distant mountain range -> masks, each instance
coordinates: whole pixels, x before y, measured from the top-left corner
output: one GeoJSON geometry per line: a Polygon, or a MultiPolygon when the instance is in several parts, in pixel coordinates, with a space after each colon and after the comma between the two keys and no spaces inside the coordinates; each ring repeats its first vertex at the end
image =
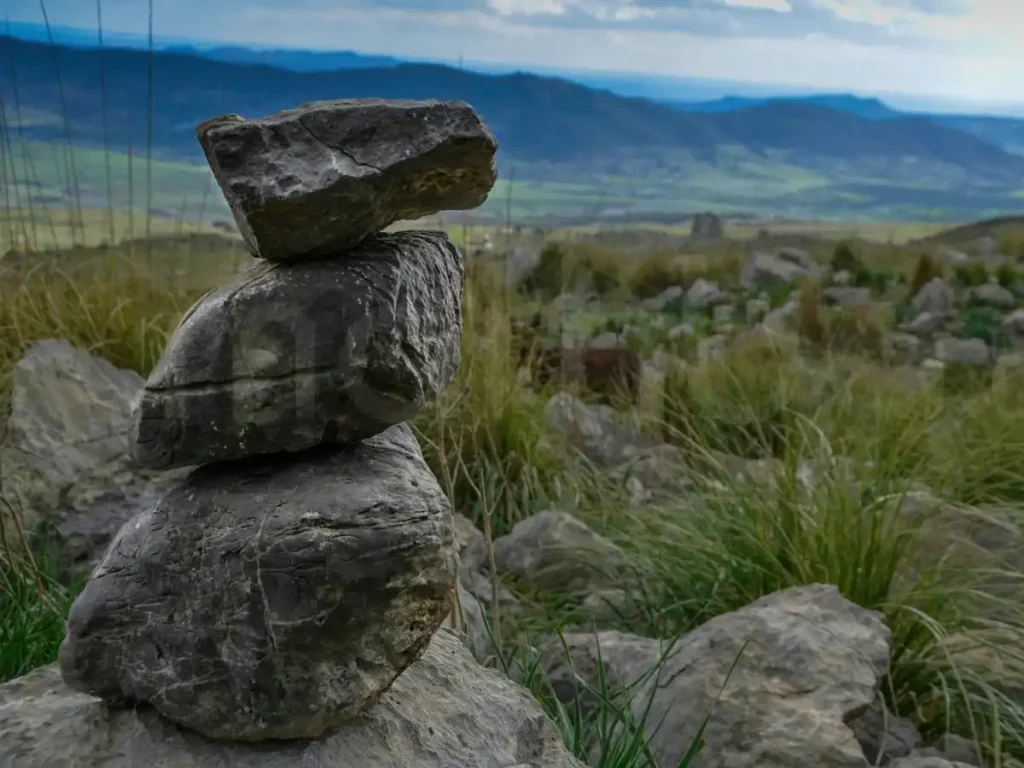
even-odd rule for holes
{"type": "Polygon", "coordinates": [[[150,54],[141,50],[50,45],[0,36],[0,57],[13,62],[9,76],[0,79],[7,120],[28,141],[63,141],[67,127],[75,144],[142,149],[151,140],[156,156],[168,161],[202,162],[193,126],[214,115],[232,111],[252,118],[317,99],[356,97],[461,99],[479,110],[499,139],[503,178],[517,183],[521,216],[666,215],[710,207],[727,211],[753,211],[791,215],[955,218],[1015,211],[1024,201],[1024,119],[904,114],[876,100],[840,95],[788,97],[732,97],[698,103],[664,103],[622,96],[565,79],[524,73],[488,74],[437,64],[413,64],[389,58],[336,53],[334,71],[322,71],[290,54],[227,47],[199,50],[177,44],[150,54]],[[152,121],[147,121],[150,62],[152,66],[152,121]]]}
{"type": "MultiPolygon", "coordinates": [[[[906,118],[909,113],[895,109],[877,98],[867,98],[844,94],[821,94],[816,95],[793,97],[766,97],[762,98],[731,96],[700,102],[665,102],[682,112],[717,113],[731,112],[771,103],[784,103],[807,104],[830,108],[870,120],[888,120],[906,118]]],[[[955,128],[991,142],[1015,154],[1024,154],[1024,119],[1011,117],[933,113],[912,113],[918,117],[926,117],[940,124],[955,128]]]]}

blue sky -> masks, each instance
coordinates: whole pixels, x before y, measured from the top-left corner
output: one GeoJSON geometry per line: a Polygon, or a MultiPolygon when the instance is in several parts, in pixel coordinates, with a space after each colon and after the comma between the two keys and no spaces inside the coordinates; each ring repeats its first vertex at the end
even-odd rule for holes
{"type": "MultiPolygon", "coordinates": [[[[458,59],[539,67],[649,73],[811,87],[819,90],[920,94],[987,104],[1024,102],[1024,58],[1019,43],[1024,34],[1024,0],[278,0],[154,0],[156,34],[252,44],[386,53],[409,58],[458,59]]],[[[121,32],[146,32],[146,0],[103,0],[104,27],[121,32]]],[[[94,29],[97,21],[94,0],[46,0],[51,24],[94,29]]],[[[37,0],[7,0],[10,20],[36,22],[42,19],[37,0]]]]}

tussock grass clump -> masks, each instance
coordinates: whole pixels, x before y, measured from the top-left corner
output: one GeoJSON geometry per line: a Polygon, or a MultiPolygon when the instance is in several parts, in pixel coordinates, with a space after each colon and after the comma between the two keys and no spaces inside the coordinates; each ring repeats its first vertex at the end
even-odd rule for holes
{"type": "Polygon", "coordinates": [[[911,391],[897,379],[861,362],[831,361],[828,368],[801,376],[779,360],[772,371],[762,360],[734,356],[711,364],[690,379],[680,409],[689,415],[686,437],[694,453],[703,451],[716,481],[684,504],[617,516],[603,530],[631,552],[638,569],[648,634],[670,637],[781,588],[822,582],[836,584],[849,600],[883,613],[893,632],[891,666],[883,691],[890,710],[912,718],[927,737],[952,731],[980,743],[993,765],[1024,756],[1024,708],[1014,694],[1024,682],[1024,582],[1020,571],[966,539],[962,528],[941,537],[935,522],[903,513],[903,498],[918,484],[928,485],[947,498],[977,504],[1019,498],[1024,456],[1020,454],[1024,398],[1014,388],[961,401],[945,399],[939,387],[911,391]],[[776,457],[777,463],[752,465],[753,479],[745,482],[719,463],[721,449],[753,458],[776,457]],[[967,559],[950,557],[954,551],[971,553],[967,559]],[[993,579],[1002,582],[1003,590],[992,590],[993,579]]]}
{"type": "Polygon", "coordinates": [[[53,661],[64,637],[65,619],[75,596],[82,585],[79,581],[68,584],[63,581],[63,565],[58,556],[44,548],[35,553],[24,549],[5,546],[0,561],[0,682],[12,679],[53,661]]]}
{"type": "Polygon", "coordinates": [[[989,276],[987,268],[983,263],[977,262],[969,262],[969,263],[957,265],[954,269],[953,276],[956,283],[963,288],[967,288],[979,286],[987,282],[989,276]]]}
{"type": "Polygon", "coordinates": [[[549,298],[568,292],[593,291],[601,295],[612,293],[623,286],[625,279],[625,268],[622,261],[609,249],[590,243],[576,243],[550,240],[541,250],[538,262],[524,277],[519,286],[521,293],[549,298]]]}
{"type": "Polygon", "coordinates": [[[629,289],[632,294],[640,298],[650,298],[673,286],[678,286],[687,289],[699,278],[717,282],[721,285],[729,285],[735,282],[742,263],[742,255],[734,251],[721,251],[698,255],[660,251],[647,256],[635,266],[629,277],[629,289]]]}
{"type": "Polygon", "coordinates": [[[845,271],[854,273],[862,264],[850,243],[845,242],[841,242],[834,248],[830,261],[830,266],[834,272],[845,271]]]}
{"type": "Polygon", "coordinates": [[[518,363],[511,353],[513,339],[509,296],[492,280],[482,279],[466,284],[463,301],[464,326],[462,360],[455,382],[438,402],[431,404],[415,423],[426,459],[457,508],[483,527],[485,520],[494,536],[504,535],[519,520],[544,507],[559,486],[561,463],[546,435],[543,401],[525,385],[519,374],[518,363]]]}

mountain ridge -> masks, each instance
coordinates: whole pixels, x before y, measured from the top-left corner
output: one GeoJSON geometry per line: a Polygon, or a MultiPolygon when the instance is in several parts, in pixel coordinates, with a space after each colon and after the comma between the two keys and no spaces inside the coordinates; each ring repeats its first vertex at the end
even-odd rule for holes
{"type": "MultiPolygon", "coordinates": [[[[149,61],[153,61],[152,138],[156,156],[202,164],[193,126],[214,115],[232,112],[255,118],[305,102],[331,98],[365,97],[463,100],[478,110],[498,137],[501,166],[519,182],[547,185],[562,197],[582,195],[613,210],[672,209],[688,204],[772,209],[788,214],[812,206],[871,206],[877,196],[887,207],[921,205],[934,209],[967,205],[984,211],[1010,208],[1024,175],[1024,157],[1011,154],[996,143],[923,116],[905,115],[879,121],[799,99],[775,100],[718,113],[684,111],[670,105],[591,88],[567,79],[524,73],[488,75],[439,64],[399,64],[381,68],[299,73],[260,63],[223,63],[188,52],[158,51],[152,53],[122,48],[97,50],[41,44],[0,35],[0,53],[11,59],[18,93],[9,78],[0,82],[6,101],[54,118],[18,127],[29,140],[58,141],[64,137],[62,115],[66,114],[74,143],[145,146],[149,61]],[[106,90],[107,115],[101,114],[101,60],[106,90]]],[[[537,188],[538,208],[552,195],[537,188]]]]}

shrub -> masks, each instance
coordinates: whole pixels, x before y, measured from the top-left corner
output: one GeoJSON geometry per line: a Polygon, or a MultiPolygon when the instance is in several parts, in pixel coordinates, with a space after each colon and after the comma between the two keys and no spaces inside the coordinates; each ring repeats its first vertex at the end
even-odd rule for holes
{"type": "Polygon", "coordinates": [[[799,336],[814,347],[823,347],[827,342],[826,309],[822,300],[822,292],[820,283],[816,281],[806,281],[802,287],[799,294],[796,318],[796,329],[799,336]]]}
{"type": "Polygon", "coordinates": [[[547,298],[551,298],[563,292],[573,281],[573,276],[569,268],[569,263],[566,245],[556,242],[547,242],[542,248],[536,265],[521,280],[519,287],[523,293],[540,295],[547,298]]]}
{"type": "Polygon", "coordinates": [[[984,264],[977,262],[972,262],[958,265],[954,269],[954,281],[961,286],[966,288],[978,286],[987,282],[988,278],[988,271],[984,264]]]}
{"type": "Polygon", "coordinates": [[[521,293],[532,294],[545,298],[551,298],[565,292],[592,290],[603,295],[613,292],[623,285],[623,259],[614,251],[589,244],[557,242],[552,241],[545,244],[539,255],[538,263],[522,279],[518,287],[521,293]]]}
{"type": "Polygon", "coordinates": [[[883,355],[887,328],[884,319],[874,307],[866,306],[836,308],[827,317],[827,344],[831,351],[849,354],[863,354],[879,360],[883,355]]]}
{"type": "Polygon", "coordinates": [[[649,298],[657,295],[667,288],[678,285],[682,286],[685,278],[683,271],[677,262],[678,256],[667,252],[660,252],[650,256],[642,261],[635,269],[630,279],[629,285],[631,293],[639,298],[649,298]]]}
{"type": "Polygon", "coordinates": [[[1024,260],[1024,230],[1017,229],[1005,233],[1000,236],[998,246],[999,253],[1017,261],[1024,260]]]}
{"type": "Polygon", "coordinates": [[[1000,285],[1006,288],[1010,288],[1015,284],[1021,280],[1021,271],[1011,264],[1004,262],[997,267],[995,275],[1000,285]]]}
{"type": "Polygon", "coordinates": [[[921,254],[917,261],[910,280],[909,291],[910,296],[914,296],[920,291],[922,287],[936,278],[944,277],[944,272],[940,264],[932,254],[926,252],[921,254]]]}
{"type": "Polygon", "coordinates": [[[855,273],[861,265],[861,261],[848,243],[842,242],[835,247],[830,262],[831,267],[834,272],[845,271],[855,273]]]}
{"type": "Polygon", "coordinates": [[[983,340],[991,346],[999,348],[1009,346],[1009,337],[1002,324],[1002,315],[1001,311],[993,307],[977,305],[966,307],[962,316],[963,335],[969,338],[978,338],[983,340]]]}

